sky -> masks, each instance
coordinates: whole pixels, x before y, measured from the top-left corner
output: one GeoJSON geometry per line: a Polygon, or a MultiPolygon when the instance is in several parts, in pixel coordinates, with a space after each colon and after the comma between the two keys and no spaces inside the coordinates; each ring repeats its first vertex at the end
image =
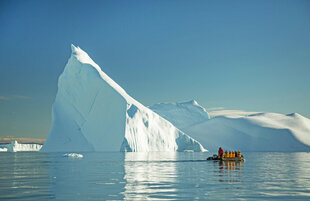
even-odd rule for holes
{"type": "Polygon", "coordinates": [[[83,1],[73,0],[53,1],[29,0],[25,1],[9,0],[0,0],[0,137],[7,136],[43,138],[47,137],[52,122],[51,109],[57,90],[57,81],[71,53],[71,44],[81,47],[102,69],[107,74],[137,100],[145,105],[150,105],[161,102],[175,102],[195,99],[199,104],[211,110],[220,109],[265,112],[275,112],[285,114],[296,112],[310,119],[310,0],[262,0],[256,1],[238,0],[234,1],[180,0],[83,1]]]}

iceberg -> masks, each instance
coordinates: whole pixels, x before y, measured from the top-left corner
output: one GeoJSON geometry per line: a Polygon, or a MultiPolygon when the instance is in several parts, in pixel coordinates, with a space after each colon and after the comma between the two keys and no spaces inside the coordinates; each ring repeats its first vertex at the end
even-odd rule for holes
{"type": "Polygon", "coordinates": [[[58,89],[55,101],[52,108],[52,114],[53,120],[50,132],[41,150],[45,152],[65,152],[112,151],[147,152],[152,151],[182,151],[186,150],[201,151],[205,151],[202,145],[197,141],[184,133],[167,120],[143,105],[127,94],[121,87],[102,71],[100,67],[81,49],[72,45],[72,54],[58,80],[58,89]]]}
{"type": "MultiPolygon", "coordinates": [[[[197,140],[210,151],[216,151],[220,146],[226,149],[246,151],[310,151],[310,119],[296,113],[288,114],[250,112],[227,110],[212,112],[213,117],[205,120],[198,118],[202,110],[191,109],[187,107],[190,110],[176,109],[179,104],[175,103],[176,104],[158,104],[148,107],[153,109],[168,120],[174,123],[174,125],[180,128],[186,133],[197,140]],[[182,125],[186,125],[186,123],[179,124],[179,122],[184,122],[185,120],[191,122],[186,126],[181,127],[182,125]]],[[[192,105],[199,105],[196,103],[192,105]]]]}
{"type": "Polygon", "coordinates": [[[8,150],[8,149],[4,147],[0,147],[0,152],[7,152],[8,150]]]}
{"type": "Polygon", "coordinates": [[[30,151],[39,151],[42,147],[42,145],[36,144],[21,144],[14,140],[9,144],[0,145],[0,152],[13,152],[30,151]]]}
{"type": "Polygon", "coordinates": [[[193,136],[209,149],[216,150],[220,146],[224,147],[227,149],[249,151],[310,151],[310,120],[297,114],[288,114],[288,115],[273,113],[257,113],[252,115],[242,116],[219,116],[215,117],[210,120],[185,129],[183,130],[193,136]]]}

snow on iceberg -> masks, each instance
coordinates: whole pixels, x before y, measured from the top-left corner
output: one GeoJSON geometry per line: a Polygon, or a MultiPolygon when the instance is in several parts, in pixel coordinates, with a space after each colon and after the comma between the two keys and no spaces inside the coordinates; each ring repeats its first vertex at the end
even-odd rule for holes
{"type": "MultiPolygon", "coordinates": [[[[169,109],[166,104],[157,104],[154,106],[150,106],[150,108],[157,108],[153,110],[158,112],[168,120],[175,123],[174,125],[180,128],[183,125],[179,125],[178,122],[182,122],[186,119],[191,119],[191,125],[182,127],[182,131],[188,134],[200,142],[202,145],[210,150],[216,151],[220,145],[226,149],[248,151],[310,151],[310,120],[296,113],[286,115],[274,113],[264,113],[237,111],[219,111],[211,114],[215,117],[208,120],[202,121],[198,118],[195,118],[201,113],[196,110],[178,110],[175,113],[175,109],[169,109]]],[[[169,104],[172,105],[179,105],[177,104],[169,104]]]]}
{"type": "Polygon", "coordinates": [[[204,151],[204,149],[200,143],[182,132],[165,119],[160,116],[131,97],[121,87],[102,71],[100,67],[81,49],[72,45],[72,54],[63,72],[59,78],[56,99],[53,105],[53,120],[51,130],[42,150],[46,152],[69,151],[134,151],[181,151],[185,150],[204,151]]]}
{"type": "Polygon", "coordinates": [[[210,119],[210,117],[208,113],[205,108],[199,105],[195,100],[191,100],[191,101],[184,102],[170,103],[161,103],[150,106],[148,107],[152,110],[161,116],[169,121],[178,128],[182,130],[182,129],[193,125],[199,123],[203,122],[210,119]]]}
{"type": "Polygon", "coordinates": [[[36,144],[20,144],[16,141],[15,140],[11,142],[11,144],[0,145],[0,152],[13,152],[30,151],[39,151],[41,149],[42,145],[36,144]]]}

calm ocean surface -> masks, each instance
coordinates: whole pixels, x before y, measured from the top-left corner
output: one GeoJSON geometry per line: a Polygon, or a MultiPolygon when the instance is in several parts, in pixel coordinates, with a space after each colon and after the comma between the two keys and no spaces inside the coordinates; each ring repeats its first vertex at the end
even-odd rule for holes
{"type": "Polygon", "coordinates": [[[106,200],[282,200],[310,200],[310,153],[245,153],[246,162],[240,163],[222,163],[204,160],[211,154],[209,153],[104,153],[81,153],[85,156],[80,159],[63,157],[63,153],[50,154],[31,152],[21,152],[17,153],[0,153],[0,200],[106,200]]]}

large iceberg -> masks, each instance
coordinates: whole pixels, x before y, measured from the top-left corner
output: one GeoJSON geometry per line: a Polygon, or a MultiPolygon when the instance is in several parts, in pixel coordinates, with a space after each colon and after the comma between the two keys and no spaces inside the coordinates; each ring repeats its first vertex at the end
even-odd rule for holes
{"type": "Polygon", "coordinates": [[[203,113],[204,110],[198,109],[193,106],[198,105],[195,101],[185,103],[187,106],[185,111],[183,104],[176,103],[164,104],[158,104],[148,107],[153,109],[183,131],[197,140],[210,151],[216,151],[220,145],[221,146],[226,149],[248,151],[310,151],[310,119],[304,117],[299,114],[295,113],[284,115],[285,114],[271,113],[245,112],[241,111],[227,110],[215,111],[211,113],[212,119],[200,118],[198,117],[207,115],[203,113]],[[190,123],[186,125],[185,123],[179,124],[179,122],[184,122],[185,118],[190,123]]]}
{"type": "Polygon", "coordinates": [[[237,115],[217,116],[208,121],[189,127],[183,130],[202,143],[202,145],[207,147],[211,150],[216,150],[220,146],[230,149],[237,150],[239,149],[245,151],[310,151],[310,120],[296,113],[286,115],[275,113],[257,113],[249,115],[237,115]]]}
{"type": "Polygon", "coordinates": [[[72,45],[72,54],[63,72],[59,78],[56,99],[53,105],[53,120],[51,129],[48,137],[41,151],[49,152],[68,151],[155,151],[183,151],[187,150],[200,151],[205,151],[201,144],[178,129],[171,123],[137,101],[127,94],[121,87],[102,71],[100,67],[81,49],[72,45]]]}

